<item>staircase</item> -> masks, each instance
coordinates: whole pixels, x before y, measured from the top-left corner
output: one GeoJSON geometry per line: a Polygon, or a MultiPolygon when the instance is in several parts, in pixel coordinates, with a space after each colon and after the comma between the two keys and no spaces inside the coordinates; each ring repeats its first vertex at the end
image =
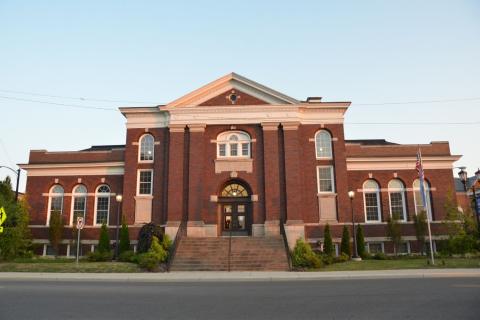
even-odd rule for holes
{"type": "MultiPolygon", "coordinates": [[[[285,271],[289,270],[288,262],[284,243],[282,238],[258,237],[231,237],[230,268],[231,271],[285,271]]],[[[174,259],[171,266],[171,271],[228,271],[229,263],[229,237],[219,237],[217,238],[182,238],[179,243],[174,259]]]]}

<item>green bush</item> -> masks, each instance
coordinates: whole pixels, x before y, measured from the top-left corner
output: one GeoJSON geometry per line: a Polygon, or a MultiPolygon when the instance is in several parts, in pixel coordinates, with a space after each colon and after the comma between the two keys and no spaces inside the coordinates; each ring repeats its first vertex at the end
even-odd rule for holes
{"type": "Polygon", "coordinates": [[[304,239],[299,238],[296,242],[295,247],[291,254],[293,267],[302,269],[307,268],[319,268],[322,266],[322,262],[318,256],[314,253],[310,245],[303,240],[304,239]]]}
{"type": "Polygon", "coordinates": [[[334,258],[334,263],[339,263],[346,262],[350,260],[350,256],[344,253],[341,253],[339,256],[334,258]]]}
{"type": "Polygon", "coordinates": [[[110,241],[107,226],[104,224],[103,223],[100,232],[99,241],[97,251],[101,253],[109,253],[111,252],[110,241]]]}
{"type": "Polygon", "coordinates": [[[377,260],[387,260],[388,258],[384,253],[380,252],[377,253],[372,256],[372,259],[377,260]]]}
{"type": "Polygon", "coordinates": [[[369,254],[366,252],[365,247],[365,243],[363,229],[362,225],[358,225],[357,228],[356,232],[357,248],[358,255],[363,259],[364,259],[368,258],[369,254]]]}
{"type": "Polygon", "coordinates": [[[341,253],[346,255],[349,256],[351,255],[350,242],[350,237],[348,229],[346,225],[344,225],[343,230],[341,244],[341,253]]]}
{"type": "Polygon", "coordinates": [[[124,262],[138,263],[138,257],[133,250],[126,250],[128,251],[123,251],[123,252],[119,254],[118,260],[124,262]]]}
{"type": "Polygon", "coordinates": [[[459,254],[463,255],[467,253],[475,252],[478,246],[477,241],[473,236],[465,233],[463,231],[458,234],[448,239],[448,245],[447,247],[450,254],[459,254]]]}
{"type": "Polygon", "coordinates": [[[334,248],[332,238],[331,236],[329,224],[326,224],[324,231],[324,245],[323,252],[325,255],[332,256],[333,258],[334,252],[334,248]]]}
{"type": "Polygon", "coordinates": [[[321,260],[324,265],[330,265],[334,263],[335,263],[335,257],[332,255],[327,254],[323,253],[320,256],[321,260]]]}
{"type": "Polygon", "coordinates": [[[97,250],[98,251],[93,252],[89,252],[87,255],[87,260],[91,262],[98,262],[111,261],[113,257],[113,255],[111,251],[109,252],[101,252],[97,250]]]}
{"type": "Polygon", "coordinates": [[[130,247],[130,242],[128,226],[125,221],[125,220],[124,216],[122,220],[122,225],[119,234],[119,256],[123,253],[131,250],[130,247]]]}
{"type": "Polygon", "coordinates": [[[63,238],[64,222],[61,212],[57,211],[52,211],[50,215],[48,232],[49,236],[49,241],[51,246],[55,252],[55,256],[56,258],[59,254],[59,246],[62,239],[63,238]]]}
{"type": "Polygon", "coordinates": [[[139,266],[149,271],[156,271],[159,269],[160,263],[166,262],[168,255],[168,251],[164,247],[159,241],[158,237],[153,236],[151,246],[148,252],[139,255],[138,260],[139,266]]]}
{"type": "Polygon", "coordinates": [[[153,237],[157,237],[158,241],[163,241],[164,233],[161,227],[152,223],[148,223],[141,228],[138,237],[137,251],[140,253],[146,253],[151,248],[152,240],[153,237]]]}

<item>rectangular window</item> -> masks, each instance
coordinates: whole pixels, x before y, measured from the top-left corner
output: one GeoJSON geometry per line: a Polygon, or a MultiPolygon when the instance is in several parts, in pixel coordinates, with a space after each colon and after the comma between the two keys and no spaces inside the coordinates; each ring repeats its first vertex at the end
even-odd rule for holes
{"type": "Polygon", "coordinates": [[[378,193],[374,192],[364,193],[365,200],[366,220],[369,221],[378,221],[380,220],[379,215],[378,193]]]}
{"type": "Polygon", "coordinates": [[[317,169],[318,192],[319,193],[329,193],[334,192],[334,185],[333,166],[318,166],[317,169]]]}
{"type": "Polygon", "coordinates": [[[230,156],[238,156],[238,144],[230,144],[230,156]]]}
{"type": "Polygon", "coordinates": [[[381,242],[371,242],[369,243],[368,244],[368,249],[370,254],[382,253],[384,252],[383,247],[383,243],[381,242]]]}
{"type": "Polygon", "coordinates": [[[99,197],[97,198],[96,219],[96,224],[108,224],[109,202],[109,197],[99,197]]]}
{"type": "Polygon", "coordinates": [[[75,225],[77,221],[77,217],[85,217],[86,201],[86,197],[76,197],[74,198],[73,211],[73,218],[72,223],[75,225]]]}
{"type": "Polygon", "coordinates": [[[242,156],[249,156],[249,143],[242,143],[242,156]]]}
{"type": "Polygon", "coordinates": [[[219,144],[219,156],[224,157],[226,156],[226,144],[219,144]]]}
{"type": "Polygon", "coordinates": [[[151,195],[152,193],[153,170],[140,170],[139,172],[138,185],[138,194],[141,195],[151,195]]]}
{"type": "Polygon", "coordinates": [[[408,254],[410,253],[409,242],[403,242],[399,244],[398,249],[398,254],[408,254]]]}
{"type": "Polygon", "coordinates": [[[406,220],[406,218],[404,214],[404,208],[403,193],[401,192],[392,192],[390,193],[390,197],[391,213],[392,217],[395,217],[400,220],[406,220]]]}

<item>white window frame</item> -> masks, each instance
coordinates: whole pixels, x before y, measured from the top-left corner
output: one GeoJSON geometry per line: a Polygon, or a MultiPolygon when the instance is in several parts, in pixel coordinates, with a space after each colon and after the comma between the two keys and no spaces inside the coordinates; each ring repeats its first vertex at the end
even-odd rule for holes
{"type": "Polygon", "coordinates": [[[331,194],[335,193],[335,180],[334,169],[333,165],[324,165],[320,166],[316,166],[317,180],[317,193],[320,194],[331,194]],[[319,170],[321,168],[330,168],[330,174],[332,185],[332,191],[320,191],[320,187],[319,170]]]}
{"type": "Polygon", "coordinates": [[[149,133],[145,133],[147,134],[143,134],[138,141],[138,162],[141,163],[153,163],[155,158],[155,139],[153,135],[149,133]],[[152,137],[153,141],[152,154],[152,160],[142,160],[141,157],[142,149],[142,145],[143,139],[147,137],[148,136],[152,137]]]}
{"type": "MultiPolygon", "coordinates": [[[[53,189],[57,186],[60,186],[63,190],[62,197],[61,195],[62,200],[61,203],[61,207],[60,214],[63,215],[64,203],[65,194],[65,190],[62,185],[58,184],[54,184],[50,189],[49,191],[48,198],[47,215],[46,226],[49,226],[49,222],[51,214],[51,209],[52,199],[54,195],[58,195],[58,193],[52,193],[53,189]]],[[[55,197],[59,197],[61,196],[56,196],[55,197]]]]}
{"type": "Polygon", "coordinates": [[[136,195],[139,196],[149,196],[153,195],[153,188],[154,170],[152,169],[138,169],[137,172],[137,178],[136,191],[136,195]],[[151,172],[151,181],[150,194],[141,194],[140,191],[140,178],[141,172],[151,172]]]}
{"type": "Polygon", "coordinates": [[[382,249],[381,253],[385,254],[385,245],[383,241],[369,241],[371,242],[367,242],[367,249],[369,254],[372,254],[370,250],[370,244],[381,244],[381,251],[382,249]]]}
{"type": "Polygon", "coordinates": [[[112,194],[110,186],[106,184],[101,184],[96,188],[95,193],[94,215],[94,218],[93,222],[94,226],[101,226],[102,224],[97,223],[98,198],[108,198],[107,222],[106,224],[108,227],[109,223],[109,219],[111,206],[111,198],[112,194]],[[104,186],[108,187],[110,192],[108,193],[99,193],[98,190],[104,186]]]}
{"type": "Polygon", "coordinates": [[[74,211],[75,198],[85,198],[85,204],[83,212],[84,222],[86,219],[88,194],[88,190],[85,185],[81,184],[77,184],[72,190],[71,211],[70,217],[69,226],[73,226],[73,224],[77,221],[73,221],[74,211]],[[84,193],[76,193],[76,189],[81,186],[85,187],[86,192],[84,193]]]}
{"type": "Polygon", "coordinates": [[[393,217],[392,208],[391,193],[400,193],[402,198],[403,213],[402,217],[403,218],[398,220],[405,223],[407,220],[406,202],[405,197],[405,187],[403,183],[400,179],[393,179],[389,181],[388,185],[389,205],[390,217],[393,217]],[[401,183],[402,187],[403,188],[391,188],[389,184],[393,181],[397,181],[401,183]]]}
{"type": "MultiPolygon", "coordinates": [[[[427,217],[431,222],[432,220],[432,214],[433,216],[431,202],[430,187],[429,183],[425,180],[424,179],[425,188],[426,204],[426,208],[425,208],[427,216],[427,217]]],[[[414,200],[415,211],[415,215],[418,215],[417,204],[417,198],[416,193],[421,191],[420,190],[420,181],[421,180],[417,179],[412,183],[412,189],[414,200]],[[419,184],[418,189],[416,186],[415,188],[415,183],[417,180],[419,184]]]]}
{"type": "Polygon", "coordinates": [[[251,158],[252,150],[252,141],[251,137],[247,132],[243,131],[227,131],[220,133],[217,137],[216,141],[217,159],[247,159],[251,158]],[[231,145],[233,144],[237,145],[237,155],[232,157],[231,153],[231,145]],[[242,144],[248,144],[248,155],[243,155],[242,148],[242,144]],[[220,155],[220,147],[221,143],[225,145],[225,155],[220,155]],[[231,142],[230,137],[234,135],[237,135],[240,139],[235,142],[231,142]],[[242,140],[242,137],[247,138],[242,140]]]}
{"type": "Polygon", "coordinates": [[[410,241],[403,241],[400,243],[408,245],[407,246],[407,252],[396,252],[397,255],[407,255],[411,254],[411,250],[410,241]]]}
{"type": "Polygon", "coordinates": [[[326,130],[323,129],[316,132],[314,137],[315,145],[315,155],[316,159],[332,159],[333,157],[333,146],[332,142],[333,142],[332,136],[330,132],[326,130]],[[318,149],[320,146],[318,145],[317,136],[324,133],[325,133],[328,135],[329,139],[329,155],[325,156],[319,156],[318,153],[318,149]]]}
{"type": "Polygon", "coordinates": [[[380,185],[375,180],[371,179],[364,181],[362,188],[363,198],[364,209],[365,223],[378,223],[382,221],[381,218],[381,213],[382,215],[381,208],[380,189],[380,185]],[[368,221],[367,216],[366,194],[367,193],[374,193],[376,194],[377,202],[377,220],[369,220],[368,221]],[[370,189],[365,189],[365,185],[368,181],[372,181],[376,183],[377,184],[377,188],[376,190],[370,189]]]}

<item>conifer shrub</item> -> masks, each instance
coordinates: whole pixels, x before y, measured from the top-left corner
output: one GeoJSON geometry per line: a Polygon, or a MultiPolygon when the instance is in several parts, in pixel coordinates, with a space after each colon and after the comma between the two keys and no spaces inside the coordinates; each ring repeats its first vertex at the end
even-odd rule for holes
{"type": "Polygon", "coordinates": [[[324,245],[323,252],[325,255],[333,257],[335,252],[331,235],[330,230],[329,224],[328,223],[325,227],[324,232],[324,245]]]}
{"type": "Polygon", "coordinates": [[[346,225],[344,225],[343,230],[341,244],[341,253],[342,253],[348,256],[351,256],[350,241],[350,237],[348,229],[346,225]]]}
{"type": "Polygon", "coordinates": [[[138,240],[137,251],[140,253],[144,253],[148,252],[151,246],[153,237],[155,236],[160,241],[164,240],[163,239],[163,234],[164,234],[161,227],[153,223],[149,223],[145,225],[144,225],[141,229],[138,236],[138,240]]]}
{"type": "Polygon", "coordinates": [[[291,254],[293,267],[297,269],[301,269],[318,268],[322,267],[322,262],[318,256],[314,253],[310,245],[301,238],[299,238],[296,242],[294,249],[291,254]]]}
{"type": "Polygon", "coordinates": [[[87,257],[89,261],[108,261],[112,259],[113,258],[113,254],[110,245],[110,240],[107,227],[105,224],[103,224],[100,231],[99,242],[96,251],[88,254],[88,257],[87,257]]]}
{"type": "Polygon", "coordinates": [[[130,247],[130,242],[128,226],[125,221],[125,217],[122,220],[122,225],[119,234],[119,256],[123,253],[131,250],[130,247]]]}
{"type": "Polygon", "coordinates": [[[59,253],[59,247],[60,243],[62,240],[63,236],[64,222],[62,214],[58,211],[53,211],[50,215],[48,234],[49,232],[49,242],[55,253],[55,257],[58,257],[59,253]]]}
{"type": "Polygon", "coordinates": [[[365,249],[365,245],[364,234],[362,225],[358,225],[357,227],[356,234],[357,250],[358,254],[362,259],[366,259],[369,256],[365,249]]]}

